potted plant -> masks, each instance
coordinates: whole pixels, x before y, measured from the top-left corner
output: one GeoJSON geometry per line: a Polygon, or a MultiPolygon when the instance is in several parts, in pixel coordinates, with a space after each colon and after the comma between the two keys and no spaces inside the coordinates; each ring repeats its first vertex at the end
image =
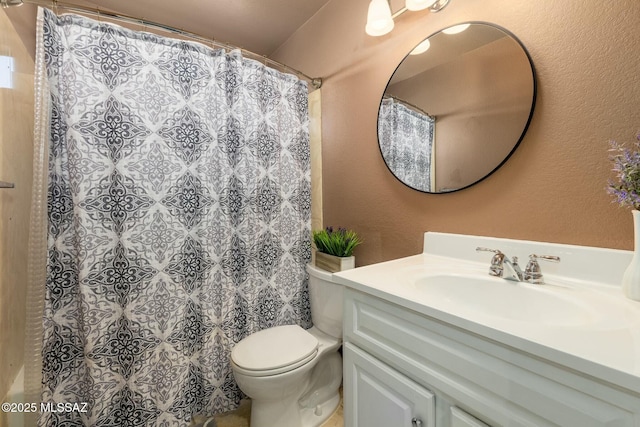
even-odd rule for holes
{"type": "Polygon", "coordinates": [[[353,255],[354,248],[362,242],[354,231],[343,228],[334,229],[330,226],[322,230],[313,231],[313,240],[316,249],[315,256],[315,263],[316,267],[332,272],[336,272],[350,269],[355,267],[355,258],[353,255]]]}
{"type": "Polygon", "coordinates": [[[640,135],[639,133],[632,149],[626,148],[612,140],[611,144],[610,157],[614,165],[613,170],[616,174],[617,181],[609,181],[608,192],[614,197],[614,201],[623,207],[631,208],[634,222],[634,251],[632,259],[624,274],[622,282],[623,291],[628,298],[640,301],[640,135]]]}

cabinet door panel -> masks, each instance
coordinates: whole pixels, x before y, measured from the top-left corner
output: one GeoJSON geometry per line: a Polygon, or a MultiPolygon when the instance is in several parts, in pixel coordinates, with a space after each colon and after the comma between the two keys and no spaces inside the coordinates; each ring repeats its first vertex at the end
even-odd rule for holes
{"type": "Polygon", "coordinates": [[[451,407],[451,427],[491,427],[477,419],[464,411],[456,407],[451,407]]]}
{"type": "Polygon", "coordinates": [[[410,427],[417,425],[424,427],[435,427],[435,404],[434,395],[428,390],[351,344],[347,342],[344,347],[344,371],[345,427],[410,427]]]}

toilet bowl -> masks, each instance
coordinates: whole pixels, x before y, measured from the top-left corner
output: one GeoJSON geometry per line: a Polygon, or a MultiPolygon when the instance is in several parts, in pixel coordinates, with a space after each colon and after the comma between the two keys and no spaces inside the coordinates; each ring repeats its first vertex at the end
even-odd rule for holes
{"type": "Polygon", "coordinates": [[[310,276],[309,287],[312,318],[314,325],[311,329],[305,330],[295,324],[270,328],[254,333],[240,341],[233,349],[231,355],[231,364],[236,381],[240,389],[252,399],[251,427],[317,427],[333,414],[340,401],[339,390],[342,379],[342,359],[338,351],[342,343],[342,286],[332,282],[332,274],[308,265],[307,270],[310,276]]]}

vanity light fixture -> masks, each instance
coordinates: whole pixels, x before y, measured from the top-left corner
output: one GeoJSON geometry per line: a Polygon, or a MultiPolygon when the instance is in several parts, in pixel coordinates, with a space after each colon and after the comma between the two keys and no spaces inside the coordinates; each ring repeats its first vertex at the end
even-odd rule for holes
{"type": "Polygon", "coordinates": [[[423,53],[427,51],[430,47],[430,43],[429,39],[426,39],[423,41],[414,48],[409,54],[410,55],[418,55],[423,53]]]}
{"type": "Polygon", "coordinates": [[[368,9],[368,15],[366,27],[366,33],[372,36],[380,36],[386,34],[392,30],[394,26],[394,22],[392,17],[390,5],[387,0],[371,0],[368,9]]]}
{"type": "Polygon", "coordinates": [[[408,10],[413,11],[417,11],[425,9],[432,6],[437,1],[435,0],[406,0],[406,2],[405,6],[408,10]]]}
{"type": "Polygon", "coordinates": [[[450,0],[406,0],[404,7],[392,14],[390,4],[390,0],[371,0],[369,5],[368,12],[367,23],[365,29],[366,33],[371,36],[381,36],[390,32],[394,27],[394,19],[407,11],[416,11],[428,9],[432,12],[437,12],[441,10],[448,4],[450,0]]]}
{"type": "Polygon", "coordinates": [[[443,33],[451,35],[460,33],[466,30],[470,26],[470,22],[465,24],[461,24],[450,27],[443,30],[442,31],[443,33]]]}

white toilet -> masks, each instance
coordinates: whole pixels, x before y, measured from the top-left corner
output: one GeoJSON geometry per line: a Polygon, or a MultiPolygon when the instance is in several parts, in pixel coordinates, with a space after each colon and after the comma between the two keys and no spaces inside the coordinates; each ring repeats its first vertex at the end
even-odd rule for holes
{"type": "Polygon", "coordinates": [[[342,379],[342,360],[338,351],[342,343],[342,299],[343,287],[333,282],[331,273],[307,265],[312,320],[314,325],[311,329],[305,330],[296,325],[280,326],[262,330],[243,339],[232,350],[231,363],[235,378],[241,390],[252,399],[251,427],[317,427],[333,414],[340,401],[339,389],[342,379]]]}

